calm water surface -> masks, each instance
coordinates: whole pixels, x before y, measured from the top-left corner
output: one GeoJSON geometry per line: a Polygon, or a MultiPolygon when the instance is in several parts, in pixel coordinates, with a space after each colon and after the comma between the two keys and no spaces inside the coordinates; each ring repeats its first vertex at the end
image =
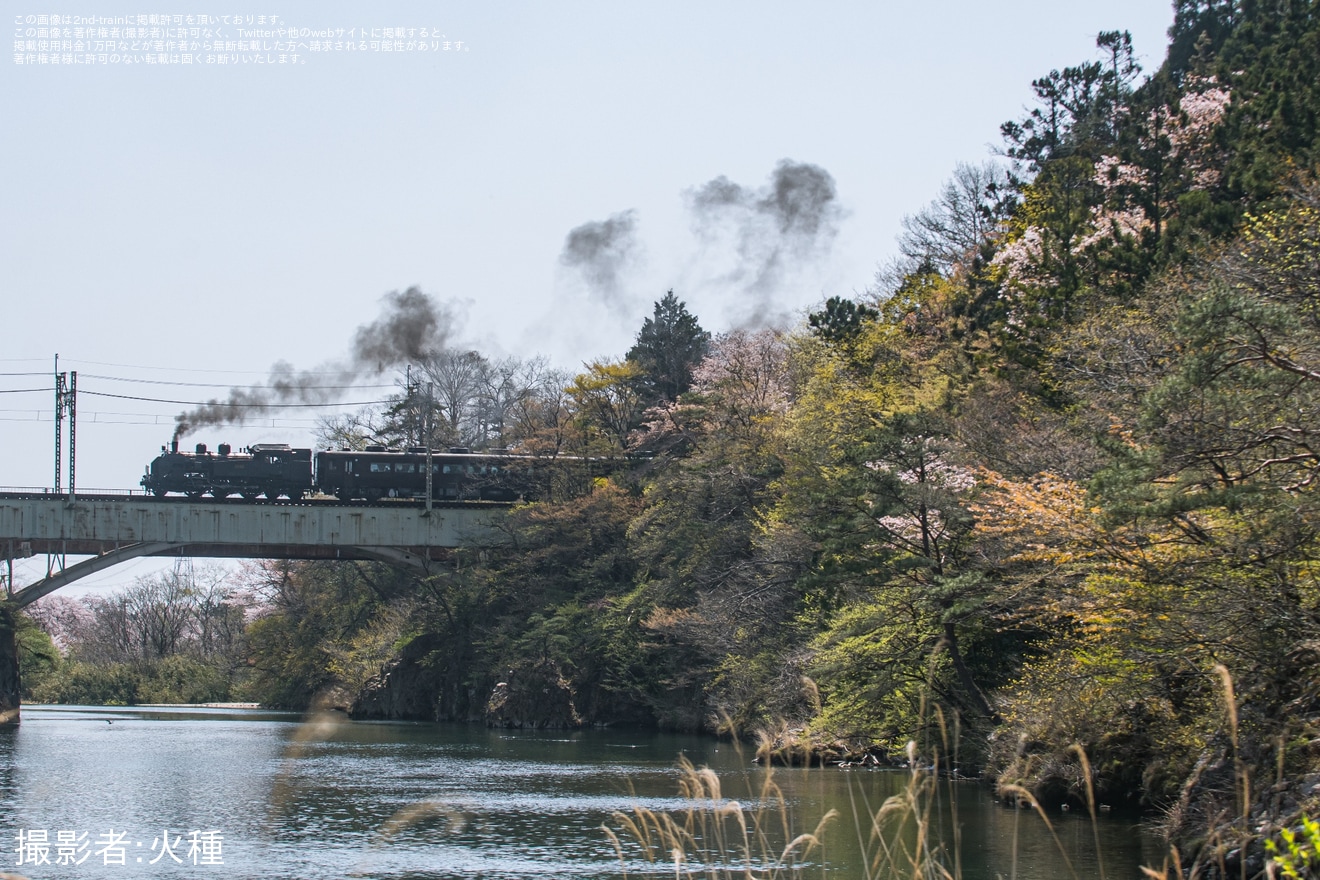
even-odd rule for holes
{"type": "MultiPolygon", "coordinates": [[[[725,797],[754,805],[765,775],[728,745],[700,738],[637,732],[528,733],[420,723],[306,721],[297,715],[256,710],[26,707],[19,728],[0,732],[0,793],[6,842],[0,868],[34,878],[341,878],[611,878],[623,876],[613,848],[600,828],[616,810],[679,811],[688,805],[677,796],[679,755],[718,771],[725,797]],[[19,833],[31,843],[31,831],[47,832],[50,864],[18,864],[19,833]],[[56,843],[59,831],[73,832],[86,846],[76,851],[81,865],[59,865],[56,843]],[[120,847],[106,847],[111,834],[122,835],[120,847]],[[213,834],[208,865],[204,833],[213,834]]],[[[941,791],[944,836],[959,828],[961,875],[968,880],[1139,877],[1139,865],[1160,859],[1159,845],[1137,829],[1134,818],[1103,814],[1098,828],[1074,812],[1051,817],[1068,861],[1038,817],[996,806],[985,791],[973,783],[946,783],[941,791]],[[1098,833],[1104,862],[1102,876],[1094,842],[1098,833]]],[[[827,847],[796,877],[867,877],[862,847],[868,838],[853,806],[875,808],[903,786],[906,775],[892,771],[779,769],[772,776],[784,793],[794,831],[809,831],[830,807],[843,814],[826,832],[827,847]]],[[[673,876],[673,870],[636,861],[628,865],[629,875],[673,876]]]]}

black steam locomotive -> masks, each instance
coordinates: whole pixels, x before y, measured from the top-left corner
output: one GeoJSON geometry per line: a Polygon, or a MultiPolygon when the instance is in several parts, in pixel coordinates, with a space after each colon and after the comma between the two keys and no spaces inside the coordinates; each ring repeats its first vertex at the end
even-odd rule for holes
{"type": "Polygon", "coordinates": [[[197,444],[194,452],[180,452],[175,441],[168,450],[162,446],[161,454],[151,462],[141,482],[142,488],[158,497],[173,492],[195,497],[208,493],[217,499],[237,494],[249,499],[264,496],[272,500],[282,495],[297,500],[315,489],[311,449],[295,449],[283,444],[258,444],[234,454],[229,444],[220,444],[215,454],[210,452],[205,444],[197,444]]]}
{"type": "MultiPolygon", "coordinates": [[[[159,497],[172,493],[220,498],[237,495],[246,499],[287,497],[296,501],[315,491],[344,500],[396,498],[426,498],[428,456],[425,447],[393,452],[381,446],[370,446],[361,451],[346,450],[314,452],[281,444],[256,444],[234,453],[230,444],[220,444],[212,454],[205,444],[197,444],[194,452],[180,452],[176,441],[152,461],[140,483],[146,491],[159,497]]],[[[531,464],[527,457],[504,454],[474,454],[465,448],[451,448],[447,452],[430,452],[432,498],[458,500],[514,501],[526,495],[531,464]]]]}

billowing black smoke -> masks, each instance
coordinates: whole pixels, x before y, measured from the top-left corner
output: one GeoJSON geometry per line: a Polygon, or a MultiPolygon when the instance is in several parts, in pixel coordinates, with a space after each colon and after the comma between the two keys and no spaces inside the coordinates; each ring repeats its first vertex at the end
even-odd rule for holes
{"type": "Polygon", "coordinates": [[[621,316],[630,316],[635,300],[625,289],[623,276],[639,257],[636,211],[630,210],[615,214],[604,221],[590,221],[573,229],[568,233],[560,259],[562,265],[580,271],[591,297],[621,316]]]}
{"type": "Polygon", "coordinates": [[[825,256],[835,239],[841,215],[834,178],[820,166],[783,159],[776,165],[768,185],[757,188],[745,187],[721,176],[685,193],[696,233],[704,243],[729,241],[737,255],[732,267],[715,280],[735,286],[747,295],[741,322],[746,327],[765,326],[783,317],[775,301],[793,270],[825,256]]]}
{"type": "Polygon", "coordinates": [[[214,399],[176,417],[175,441],[201,427],[242,423],[283,409],[318,406],[351,396],[353,384],[409,363],[414,363],[445,348],[458,320],[452,306],[436,302],[414,286],[403,292],[391,292],[382,298],[382,312],[376,320],[357,329],[347,361],[332,362],[310,371],[296,371],[290,364],[281,361],[275,364],[266,383],[247,388],[233,388],[224,401],[214,399]]]}
{"type": "Polygon", "coordinates": [[[393,292],[383,298],[384,308],[379,319],[358,329],[354,335],[353,364],[359,370],[368,370],[378,374],[402,364],[419,362],[425,355],[445,349],[457,321],[451,306],[437,303],[415,286],[401,293],[393,292]]]}

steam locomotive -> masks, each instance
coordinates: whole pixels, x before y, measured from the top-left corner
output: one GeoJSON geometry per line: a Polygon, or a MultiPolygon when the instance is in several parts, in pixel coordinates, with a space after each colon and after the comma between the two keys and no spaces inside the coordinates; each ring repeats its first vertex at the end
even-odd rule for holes
{"type": "MultiPolygon", "coordinates": [[[[369,446],[361,451],[344,450],[315,452],[282,444],[255,444],[235,453],[229,444],[220,444],[213,453],[203,444],[197,444],[193,452],[180,452],[176,440],[148,465],[140,485],[158,498],[174,492],[196,498],[207,494],[216,499],[236,495],[246,499],[287,497],[296,501],[316,491],[347,501],[358,499],[376,501],[385,498],[426,498],[428,454],[424,447],[393,452],[382,446],[369,446]]],[[[454,447],[444,452],[430,452],[432,498],[454,500],[515,501],[527,494],[530,458],[503,453],[475,454],[466,448],[454,447]]]]}

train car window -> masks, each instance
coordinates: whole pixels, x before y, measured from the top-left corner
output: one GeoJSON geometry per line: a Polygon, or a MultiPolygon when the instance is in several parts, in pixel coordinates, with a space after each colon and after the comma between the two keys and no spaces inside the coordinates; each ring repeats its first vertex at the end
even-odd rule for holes
{"type": "Polygon", "coordinates": [[[451,466],[449,465],[445,465],[444,464],[442,473],[447,474],[451,473],[451,466]]]}
{"type": "Polygon", "coordinates": [[[396,466],[396,471],[410,473],[416,473],[416,465],[412,463],[401,463],[396,466]]]}

